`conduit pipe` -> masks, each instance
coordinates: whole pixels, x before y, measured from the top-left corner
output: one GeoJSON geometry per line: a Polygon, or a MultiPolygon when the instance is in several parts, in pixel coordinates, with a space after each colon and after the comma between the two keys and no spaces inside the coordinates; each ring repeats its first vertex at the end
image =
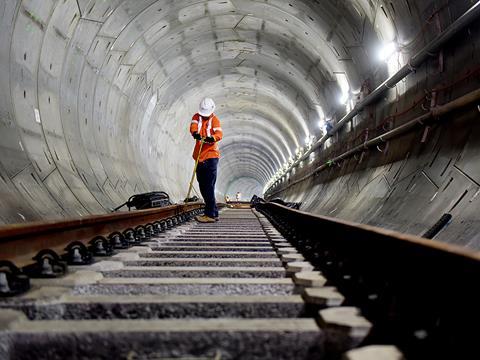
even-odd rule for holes
{"type": "Polygon", "coordinates": [[[371,147],[376,146],[409,131],[419,125],[424,125],[425,121],[429,123],[439,121],[440,117],[456,110],[460,109],[480,100],[480,89],[478,89],[469,93],[443,105],[439,105],[433,108],[427,113],[415,118],[404,124],[381,135],[371,139],[358,146],[357,146],[338,156],[329,160],[328,163],[322,165],[316,168],[308,174],[277,191],[268,196],[273,196],[305,180],[330,166],[329,164],[338,162],[350,157],[356,153],[361,152],[371,147]]]}
{"type": "Polygon", "coordinates": [[[378,100],[384,93],[393,87],[413,72],[455,35],[469,25],[480,16],[480,1],[475,4],[426,46],[416,54],[412,56],[406,65],[380,85],[360,102],[334,126],[332,130],[326,134],[320,139],[301,157],[291,165],[287,171],[287,174],[302,161],[308,158],[310,154],[321,146],[331,137],[335,134],[349,121],[359,114],[364,108],[378,100]]]}

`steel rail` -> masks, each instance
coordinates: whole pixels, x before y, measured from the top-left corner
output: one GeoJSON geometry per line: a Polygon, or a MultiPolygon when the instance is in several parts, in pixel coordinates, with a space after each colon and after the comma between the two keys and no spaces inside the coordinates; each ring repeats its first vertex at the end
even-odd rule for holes
{"type": "Polygon", "coordinates": [[[18,267],[24,267],[35,263],[32,259],[40,250],[50,249],[59,254],[63,253],[68,244],[75,241],[87,244],[96,236],[105,236],[116,231],[122,232],[127,229],[161,220],[174,217],[187,212],[200,209],[203,205],[198,203],[176,205],[153,209],[90,216],[74,219],[58,221],[45,221],[11,225],[0,227],[0,260],[7,260],[12,262],[18,267]]]}
{"type": "Polygon", "coordinates": [[[476,358],[479,352],[474,328],[480,318],[480,294],[478,287],[480,276],[480,253],[456,246],[380,228],[298,211],[273,203],[257,203],[256,208],[267,217],[286,239],[290,241],[307,260],[329,280],[329,284],[336,286],[346,298],[349,305],[360,307],[364,315],[375,325],[367,343],[393,343],[403,351],[408,359],[431,359],[476,358]]]}
{"type": "Polygon", "coordinates": [[[344,127],[346,123],[362,112],[368,106],[378,101],[381,96],[405,78],[412,73],[443,46],[462,30],[475,21],[480,15],[480,1],[473,5],[461,16],[457,19],[447,28],[422,49],[410,58],[407,64],[387,79],[362,100],[336,124],[331,131],[326,134],[315,143],[314,143],[310,149],[292,164],[286,172],[287,173],[297,166],[303,161],[309,157],[311,153],[320,147],[331,137],[344,127]]]}

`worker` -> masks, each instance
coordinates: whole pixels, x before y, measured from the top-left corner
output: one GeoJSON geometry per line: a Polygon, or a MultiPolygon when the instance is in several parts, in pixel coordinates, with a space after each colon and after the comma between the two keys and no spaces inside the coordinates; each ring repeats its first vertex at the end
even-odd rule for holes
{"type": "Polygon", "coordinates": [[[238,192],[236,194],[236,200],[237,202],[241,201],[241,194],[242,193],[238,192]]]}
{"type": "Polygon", "coordinates": [[[329,134],[333,128],[334,127],[333,122],[333,120],[331,119],[327,119],[325,123],[325,129],[327,134],[329,134]]]}
{"type": "Polygon", "coordinates": [[[210,98],[204,98],[201,102],[199,108],[199,112],[192,117],[190,128],[191,133],[196,142],[193,154],[193,158],[199,162],[196,171],[197,180],[199,184],[200,191],[205,203],[204,215],[195,218],[198,222],[205,223],[212,223],[218,220],[218,209],[216,204],[215,191],[215,186],[217,175],[217,170],[220,154],[217,143],[222,139],[223,134],[219,119],[214,113],[215,107],[214,101],[210,98]],[[201,144],[201,139],[205,140],[202,147],[201,144]]]}

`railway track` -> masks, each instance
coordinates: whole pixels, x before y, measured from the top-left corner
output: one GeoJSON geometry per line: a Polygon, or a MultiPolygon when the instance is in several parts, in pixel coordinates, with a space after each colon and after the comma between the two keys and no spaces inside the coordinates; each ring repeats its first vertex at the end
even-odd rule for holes
{"type": "Polygon", "coordinates": [[[47,226],[7,229],[0,233],[1,258],[9,261],[0,267],[0,359],[340,359],[384,359],[475,358],[474,334],[467,319],[474,321],[478,313],[479,256],[460,249],[379,229],[306,214],[272,203],[259,203],[253,211],[242,204],[235,209],[223,208],[219,222],[205,225],[193,223],[191,217],[200,211],[201,204],[92,218],[82,223],[58,223],[54,232],[47,226]]]}

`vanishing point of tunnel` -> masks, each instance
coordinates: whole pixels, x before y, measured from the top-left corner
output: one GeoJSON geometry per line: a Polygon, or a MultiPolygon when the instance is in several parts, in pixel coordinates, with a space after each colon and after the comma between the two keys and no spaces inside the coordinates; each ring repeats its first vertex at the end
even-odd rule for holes
{"type": "Polygon", "coordinates": [[[215,99],[224,134],[216,191],[219,202],[240,192],[244,201],[254,196],[300,203],[304,211],[415,234],[422,235],[447,213],[452,220],[436,238],[472,248],[480,248],[480,104],[478,90],[480,83],[480,39],[479,2],[468,0],[127,0],[0,0],[0,224],[76,217],[109,212],[133,194],[157,190],[166,191],[174,202],[184,200],[194,163],[191,154],[194,143],[188,130],[192,116],[204,96],[215,99]]]}

